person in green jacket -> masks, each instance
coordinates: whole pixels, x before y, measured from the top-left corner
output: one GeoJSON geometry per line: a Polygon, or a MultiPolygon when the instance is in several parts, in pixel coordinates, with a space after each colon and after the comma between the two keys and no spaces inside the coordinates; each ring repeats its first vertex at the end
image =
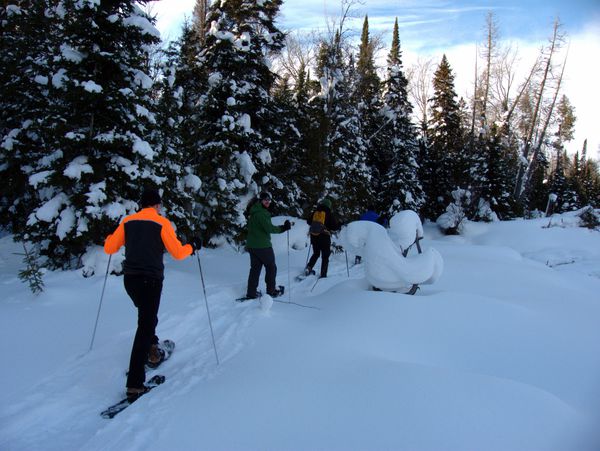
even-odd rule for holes
{"type": "Polygon", "coordinates": [[[259,201],[251,207],[248,222],[248,230],[246,247],[250,255],[250,270],[248,281],[246,296],[247,299],[253,299],[257,297],[257,289],[263,265],[266,270],[265,281],[267,289],[267,294],[273,297],[278,297],[281,293],[276,287],[276,280],[277,268],[275,262],[275,258],[270,235],[274,233],[283,233],[291,228],[291,223],[287,219],[282,226],[274,226],[271,221],[271,216],[268,210],[271,202],[271,195],[267,192],[262,192],[259,197],[259,201]]]}

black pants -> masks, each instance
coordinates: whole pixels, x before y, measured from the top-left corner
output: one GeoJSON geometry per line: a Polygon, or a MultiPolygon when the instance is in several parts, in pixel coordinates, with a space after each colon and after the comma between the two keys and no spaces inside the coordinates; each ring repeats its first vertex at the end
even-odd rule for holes
{"type": "Polygon", "coordinates": [[[257,289],[262,268],[264,266],[266,270],[265,281],[268,295],[272,295],[275,294],[277,269],[275,262],[274,250],[270,246],[269,248],[253,249],[248,249],[250,256],[250,271],[248,279],[247,292],[247,297],[257,297],[257,289]]]}
{"type": "Polygon", "coordinates": [[[329,259],[331,252],[331,236],[326,233],[322,233],[316,236],[311,235],[311,244],[313,248],[313,254],[310,259],[307,266],[311,271],[320,256],[322,257],[320,275],[322,277],[327,277],[329,259]]]}
{"type": "Polygon", "coordinates": [[[155,334],[156,327],[158,323],[158,313],[162,289],[162,280],[140,275],[124,275],[124,283],[126,291],[132,300],[138,311],[138,323],[131,353],[128,378],[126,386],[129,388],[141,388],[145,381],[145,365],[151,345],[159,342],[155,334]]]}

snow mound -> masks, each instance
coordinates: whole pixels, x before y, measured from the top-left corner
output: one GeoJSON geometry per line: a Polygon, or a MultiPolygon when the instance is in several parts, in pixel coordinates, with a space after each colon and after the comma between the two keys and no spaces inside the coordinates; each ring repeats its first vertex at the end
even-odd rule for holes
{"type": "Polygon", "coordinates": [[[266,294],[259,298],[261,311],[266,313],[270,310],[273,304],[273,299],[270,295],[266,294]]]}
{"type": "MultiPolygon", "coordinates": [[[[401,291],[409,290],[415,284],[430,284],[435,282],[440,276],[443,270],[443,260],[439,252],[432,248],[426,250],[422,253],[405,258],[400,248],[392,241],[385,228],[376,223],[365,221],[356,221],[349,224],[342,232],[342,241],[346,248],[363,257],[365,268],[365,276],[370,284],[382,290],[401,291]]],[[[400,218],[394,221],[398,226],[395,230],[396,236],[408,236],[409,229],[400,230],[398,225],[403,222],[400,218]]],[[[415,235],[414,223],[405,220],[404,225],[410,226],[410,233],[415,235]]]]}
{"type": "Polygon", "coordinates": [[[421,238],[423,237],[423,227],[420,219],[416,212],[409,210],[404,210],[394,215],[390,220],[390,226],[389,235],[393,242],[400,247],[402,251],[406,250],[414,243],[417,236],[421,238]]]}

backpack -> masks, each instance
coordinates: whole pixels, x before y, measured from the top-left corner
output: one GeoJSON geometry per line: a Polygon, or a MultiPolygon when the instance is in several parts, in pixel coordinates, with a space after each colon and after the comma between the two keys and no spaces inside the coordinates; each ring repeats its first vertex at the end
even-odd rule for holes
{"type": "Polygon", "coordinates": [[[326,211],[318,210],[313,213],[312,220],[309,230],[311,234],[316,236],[321,234],[326,230],[325,225],[326,211]]]}

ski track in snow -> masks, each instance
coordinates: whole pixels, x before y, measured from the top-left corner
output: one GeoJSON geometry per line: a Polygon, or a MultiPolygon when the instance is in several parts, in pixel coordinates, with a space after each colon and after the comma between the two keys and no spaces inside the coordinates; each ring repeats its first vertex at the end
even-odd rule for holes
{"type": "MultiPolygon", "coordinates": [[[[170,331],[160,337],[175,340],[176,348],[171,358],[157,370],[147,372],[147,379],[153,374],[165,374],[168,378],[163,385],[153,390],[152,394],[139,400],[112,420],[101,419],[99,412],[124,396],[124,387],[131,337],[127,334],[110,343],[98,343],[91,354],[84,354],[68,361],[62,368],[42,377],[40,383],[10,399],[9,406],[0,412],[0,449],[17,450],[35,449],[38,444],[44,443],[44,450],[64,450],[64,437],[68,436],[71,449],[111,449],[111,442],[105,442],[107,434],[102,433],[102,442],[96,442],[94,436],[107,429],[114,445],[133,436],[132,449],[142,449],[151,444],[155,433],[139,434],[139,429],[145,421],[137,412],[152,412],[152,416],[160,417],[166,400],[185,396],[206,380],[218,376],[219,370],[216,363],[203,295],[200,289],[187,303],[188,310],[177,313],[164,313],[164,304],[169,295],[163,291],[161,310],[159,314],[159,331],[170,331]],[[93,360],[100,360],[107,371],[103,374],[95,374],[89,370],[94,369],[93,360]],[[9,420],[19,418],[18,423],[9,420]]],[[[242,283],[236,283],[226,287],[207,284],[206,289],[220,363],[224,365],[252,341],[247,332],[258,319],[269,314],[261,311],[257,300],[239,304],[233,301],[246,286],[242,283]]],[[[293,296],[312,297],[321,295],[339,282],[341,277],[347,278],[345,263],[340,261],[340,255],[331,254],[329,278],[320,279],[312,291],[317,277],[310,277],[298,283],[291,278],[293,296]]],[[[292,304],[276,303],[278,308],[301,308],[292,304]]],[[[361,268],[351,267],[351,277],[359,276],[361,268]]],[[[287,283],[283,276],[280,269],[279,282],[287,283]]],[[[279,300],[288,302],[288,292],[279,300]]]]}

